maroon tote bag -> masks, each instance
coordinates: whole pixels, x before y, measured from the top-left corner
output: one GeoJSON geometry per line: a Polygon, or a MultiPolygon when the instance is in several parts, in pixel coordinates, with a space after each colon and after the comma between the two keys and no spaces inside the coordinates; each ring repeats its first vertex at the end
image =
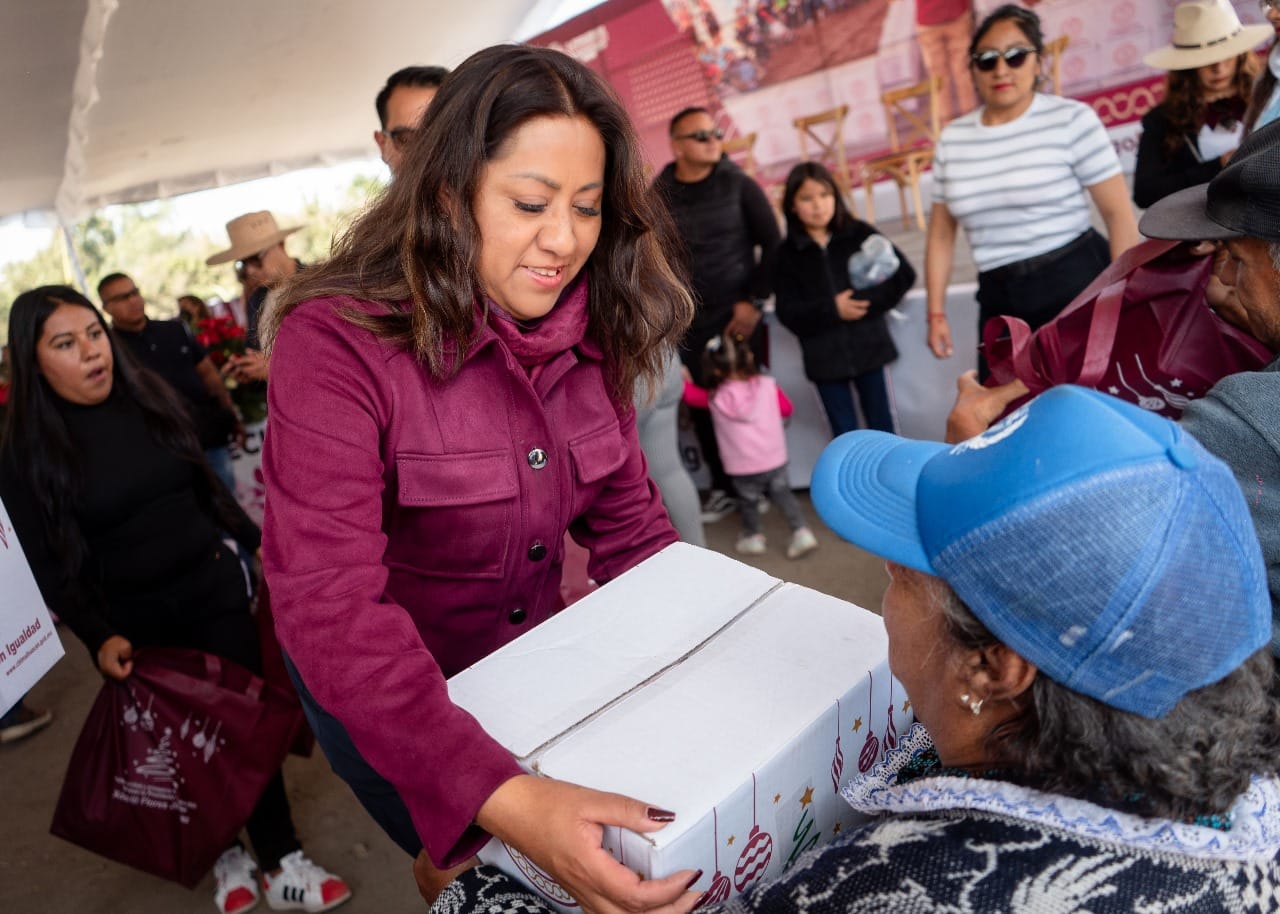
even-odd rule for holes
{"type": "Polygon", "coordinates": [[[300,710],[280,689],[227,659],[194,650],[146,647],[135,654],[133,672],[124,682],[106,680],[75,744],[53,819],[51,832],[97,854],[194,888],[233,841],[285,757],[301,722],[300,710]]]}
{"type": "Polygon", "coordinates": [[[1229,374],[1261,368],[1274,357],[1263,344],[1223,320],[1206,303],[1205,290],[1212,272],[1212,256],[1188,258],[1177,241],[1147,240],[1131,248],[1109,266],[1054,319],[1033,332],[1022,319],[1005,316],[990,318],[983,329],[983,345],[991,372],[986,384],[993,387],[1019,378],[1028,386],[1031,395],[1010,405],[1010,409],[1057,384],[1075,384],[1111,394],[1176,420],[1191,401],[1203,397],[1216,382],[1229,374]]]}

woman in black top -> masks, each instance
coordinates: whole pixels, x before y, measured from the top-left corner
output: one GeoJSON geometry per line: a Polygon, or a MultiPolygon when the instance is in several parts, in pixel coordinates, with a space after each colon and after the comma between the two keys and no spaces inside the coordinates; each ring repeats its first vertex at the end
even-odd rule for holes
{"type": "Polygon", "coordinates": [[[1143,63],[1167,71],[1164,100],[1144,115],[1135,168],[1133,198],[1137,205],[1144,208],[1177,191],[1209,181],[1226,165],[1243,136],[1246,108],[1260,63],[1251,50],[1273,31],[1266,25],[1242,26],[1233,8],[1223,0],[1211,3],[1181,3],[1174,12],[1173,43],[1144,55],[1143,63]]]}
{"type": "MultiPolygon", "coordinates": [[[[257,630],[249,611],[249,579],[235,547],[252,554],[260,545],[260,533],[212,473],[199,448],[192,425],[172,389],[116,345],[89,299],[67,286],[45,286],[17,297],[8,321],[13,381],[7,425],[0,449],[0,492],[46,603],[85,644],[103,676],[122,681],[131,674],[134,649],[149,645],[193,648],[215,653],[261,673],[257,630]]],[[[351,896],[346,884],[305,859],[295,836],[282,779],[277,772],[246,825],[265,872],[267,900],[274,909],[324,910],[351,896]]],[[[259,899],[251,860],[237,844],[218,861],[216,903],[224,914],[246,910],[259,899]]]]}
{"type": "Polygon", "coordinates": [[[783,207],[787,222],[787,237],[777,253],[774,283],[777,317],[800,339],[806,376],[816,385],[835,437],[859,427],[850,386],[856,389],[868,428],[891,432],[896,431],[885,367],[898,356],[884,317],[914,284],[916,273],[906,258],[870,225],[853,217],[845,206],[829,171],[819,163],[805,162],[792,168],[784,188],[783,207]],[[854,265],[854,272],[863,277],[855,290],[850,275],[850,259],[857,254],[870,270],[854,265]],[[878,245],[882,259],[868,256],[878,245]]]}

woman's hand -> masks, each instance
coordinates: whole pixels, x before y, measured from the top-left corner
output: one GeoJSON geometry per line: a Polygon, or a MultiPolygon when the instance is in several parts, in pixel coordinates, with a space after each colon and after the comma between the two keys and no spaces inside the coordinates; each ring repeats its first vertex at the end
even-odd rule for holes
{"type": "Polygon", "coordinates": [[[666,914],[688,914],[701,895],[688,889],[702,874],[688,869],[661,879],[643,880],[602,848],[604,825],[614,825],[642,833],[655,831],[674,818],[674,814],[617,794],[606,793],[542,777],[521,774],[503,783],[486,801],[475,818],[478,825],[521,852],[549,874],[591,914],[628,914],[660,910],[666,914]]]}
{"type": "Polygon", "coordinates": [[[121,635],[114,635],[107,638],[99,648],[97,652],[97,662],[99,670],[105,677],[118,681],[122,681],[130,675],[133,669],[132,656],[133,649],[131,643],[121,635]]]}
{"type": "Polygon", "coordinates": [[[940,359],[949,358],[953,353],[953,345],[948,321],[945,314],[932,312],[927,315],[927,342],[930,349],[936,357],[940,359]]]}
{"type": "Polygon", "coordinates": [[[866,316],[870,304],[869,300],[862,300],[854,298],[853,290],[844,290],[835,296],[836,309],[840,318],[845,321],[854,321],[859,320],[866,316]]]}

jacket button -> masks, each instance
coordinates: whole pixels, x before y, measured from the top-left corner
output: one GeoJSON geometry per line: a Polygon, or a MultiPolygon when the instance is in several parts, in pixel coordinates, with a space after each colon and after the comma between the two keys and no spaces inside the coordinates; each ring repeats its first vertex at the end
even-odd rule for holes
{"type": "Polygon", "coordinates": [[[532,561],[540,561],[546,557],[548,551],[546,546],[540,542],[536,542],[528,549],[528,558],[532,561]]]}
{"type": "Polygon", "coordinates": [[[533,469],[538,470],[546,466],[548,458],[547,454],[542,448],[535,448],[529,452],[527,457],[528,463],[533,469]]]}
{"type": "Polygon", "coordinates": [[[509,622],[513,624],[519,624],[526,620],[526,611],[522,608],[514,608],[509,614],[509,622]]]}

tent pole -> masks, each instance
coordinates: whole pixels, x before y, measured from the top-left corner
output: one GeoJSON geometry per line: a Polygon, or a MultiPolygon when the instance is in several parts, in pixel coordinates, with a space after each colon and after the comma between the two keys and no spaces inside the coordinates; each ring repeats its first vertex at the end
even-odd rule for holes
{"type": "Polygon", "coordinates": [[[59,231],[63,240],[63,254],[64,274],[73,273],[77,286],[83,294],[88,295],[88,286],[80,258],[74,244],[71,231],[65,222],[59,221],[59,231]]]}

